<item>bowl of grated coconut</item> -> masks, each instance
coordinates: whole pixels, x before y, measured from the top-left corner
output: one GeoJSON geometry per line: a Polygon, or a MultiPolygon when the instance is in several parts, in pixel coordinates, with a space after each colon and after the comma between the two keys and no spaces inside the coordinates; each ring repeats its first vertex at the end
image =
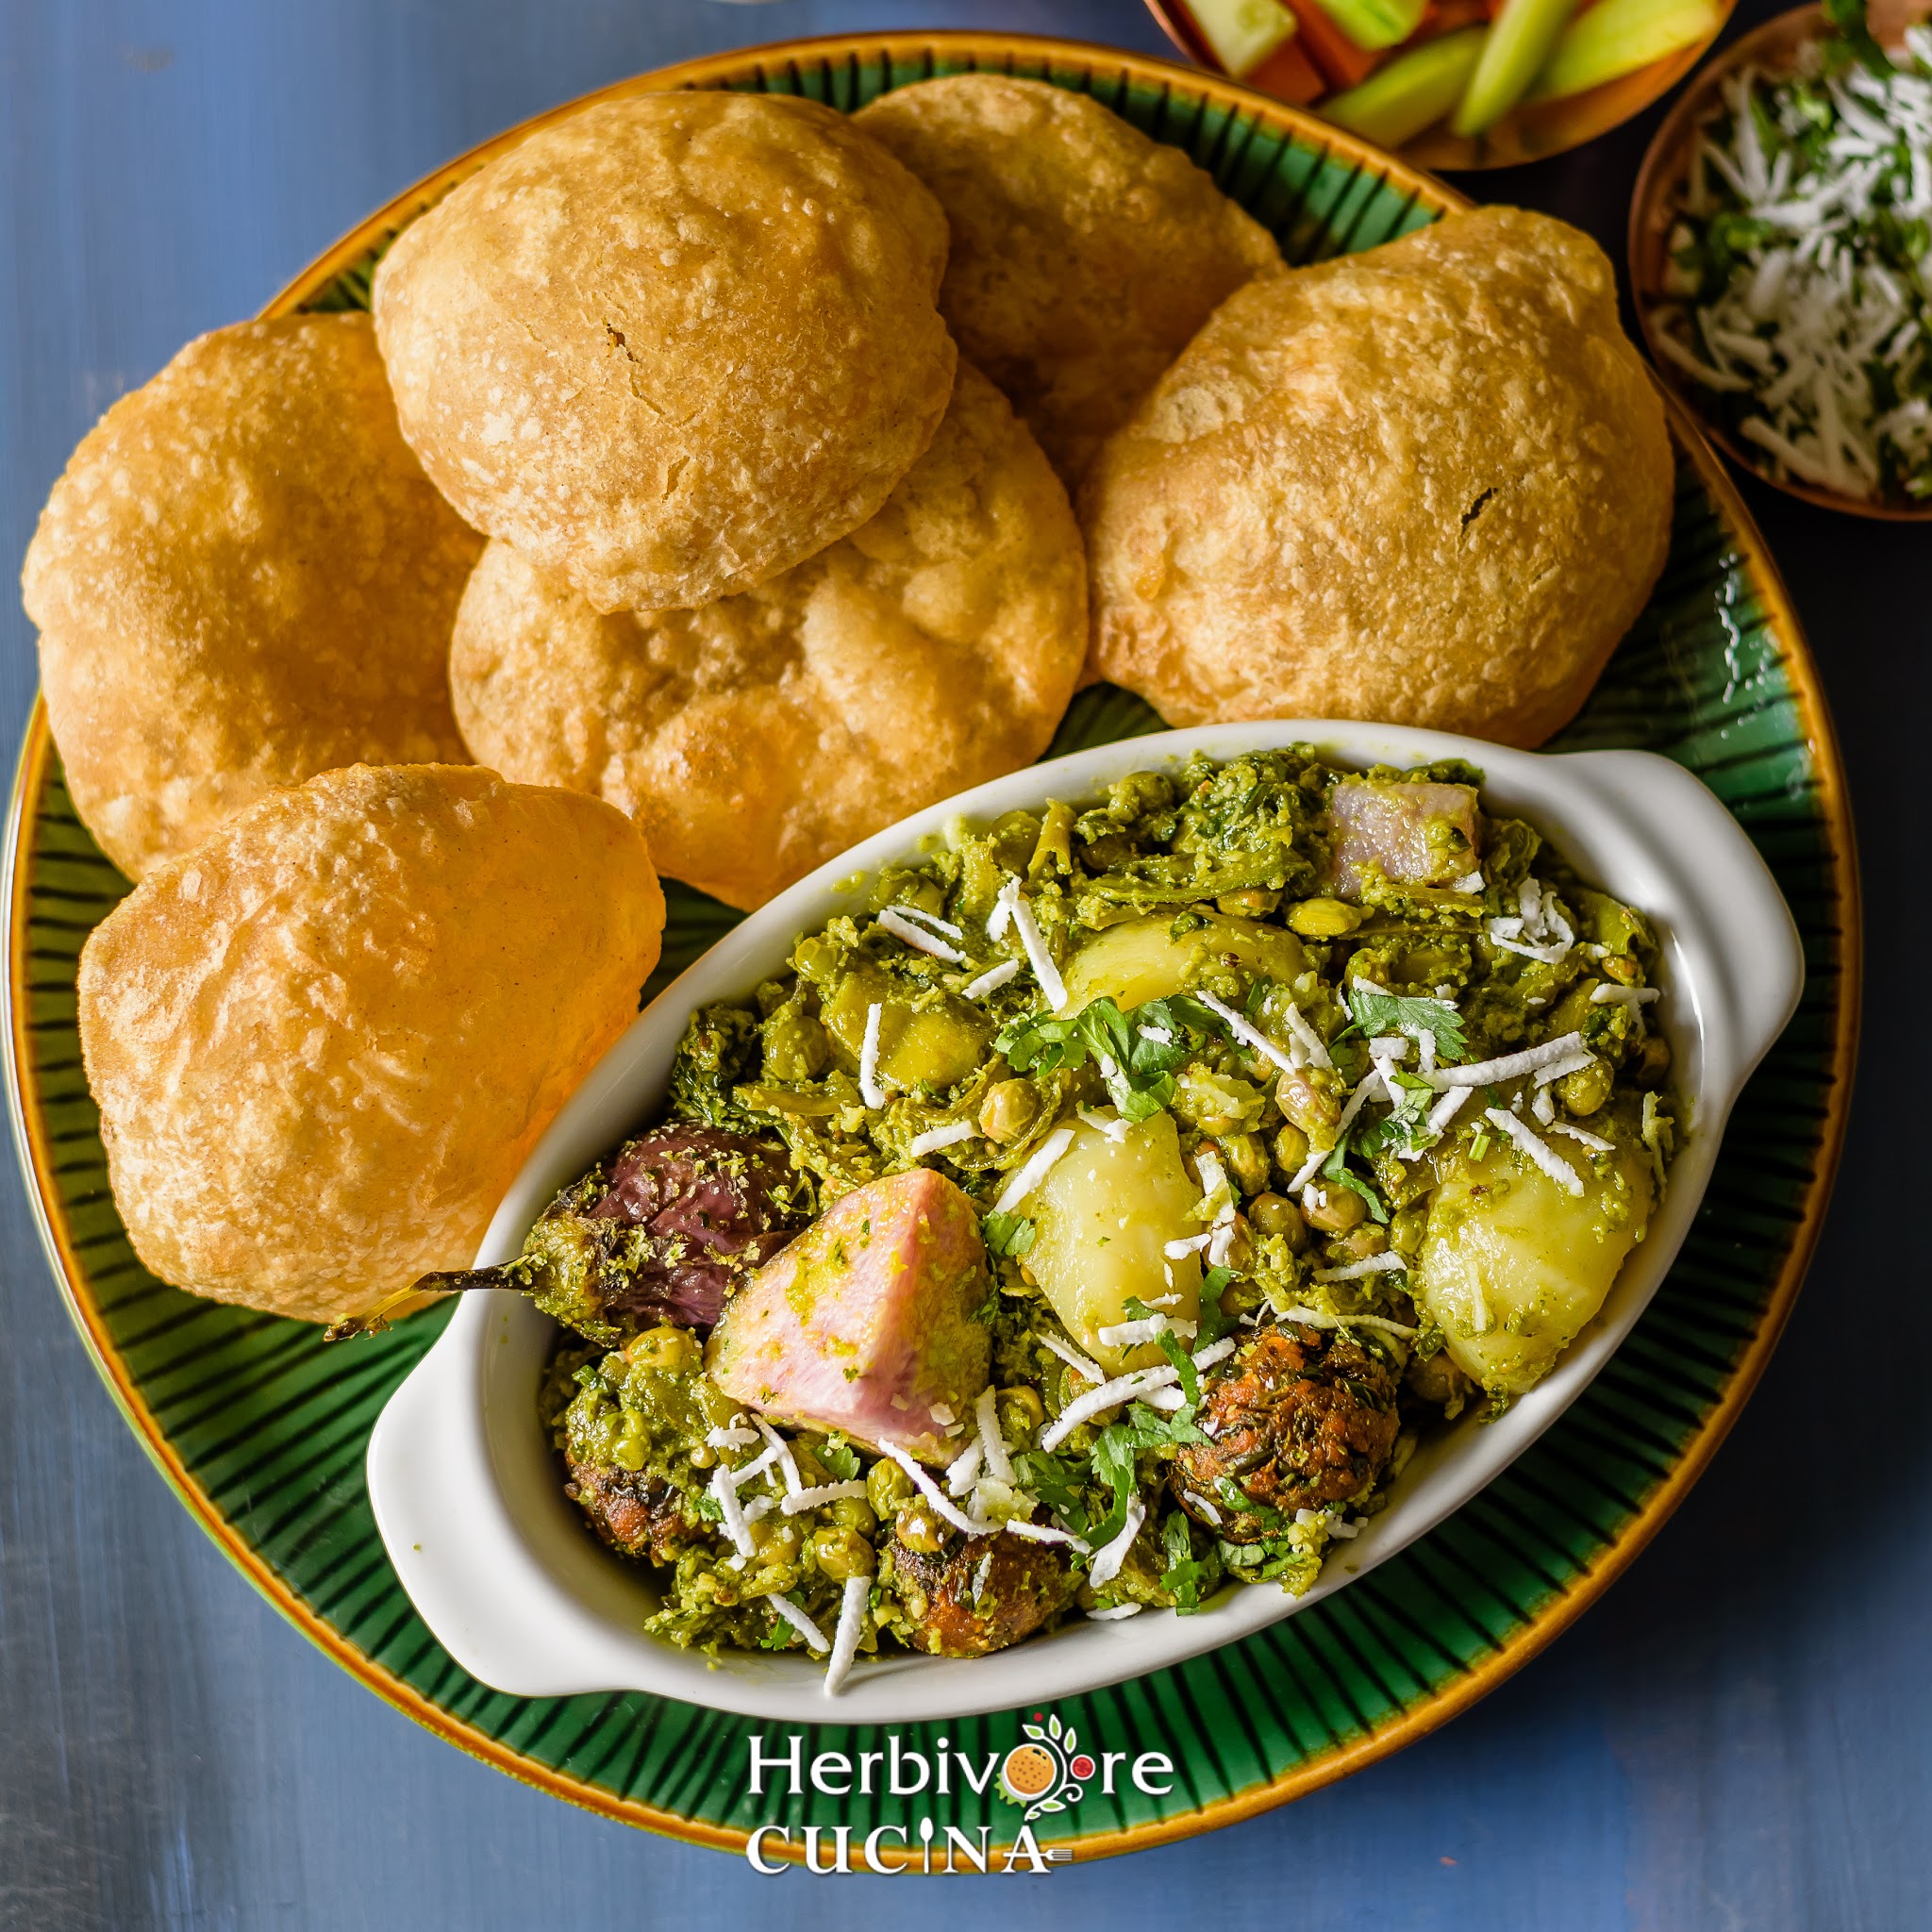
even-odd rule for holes
{"type": "Polygon", "coordinates": [[[1644,338],[1661,377],[1733,459],[1776,488],[1820,507],[1887,520],[1932,520],[1932,30],[1924,0],[1908,8],[1828,0],[1780,16],[1736,42],[1683,96],[1652,142],[1638,181],[1629,225],[1630,272],[1644,338]]]}

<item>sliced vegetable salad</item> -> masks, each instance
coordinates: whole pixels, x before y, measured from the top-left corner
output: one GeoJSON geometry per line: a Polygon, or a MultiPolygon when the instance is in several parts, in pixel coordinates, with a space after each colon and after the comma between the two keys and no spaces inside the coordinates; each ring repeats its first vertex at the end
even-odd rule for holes
{"type": "Polygon", "coordinates": [[[1772,75],[1747,66],[1724,81],[1722,112],[1699,131],[1678,198],[1656,341],[1661,354],[1707,392],[1708,411],[1736,436],[1762,450],[1781,475],[1866,502],[1932,501],[1932,343],[1927,269],[1932,267],[1932,29],[1908,27],[1897,60],[1873,39],[1858,0],[1833,0],[1830,34],[1807,44],[1793,72],[1772,75]]]}
{"type": "Polygon", "coordinates": [[[1481,137],[1513,110],[1586,92],[1713,38],[1724,14],[1717,0],[1174,0],[1225,72],[1283,99],[1318,106],[1326,118],[1385,146],[1398,146],[1445,121],[1459,137],[1481,137]]]}
{"type": "Polygon", "coordinates": [[[476,1279],[524,1289],[568,1324],[542,1397],[571,1494],[608,1545],[655,1568],[663,1596],[648,1628],[678,1644],[811,1652],[837,1686],[857,1657],[890,1649],[979,1657],[1068,1621],[1204,1610],[1231,1584],[1309,1588],[1332,1547],[1359,1534],[1427,1428],[1531,1389],[1601,1306],[1662,1190],[1672,1145],[1668,1044],[1656,1027],[1655,938],[1642,914],[1583,884],[1523,821],[1483,811],[1477,772],[1457,764],[1348,774],[1302,748],[1125,776],[1104,796],[951,827],[941,850],[878,875],[864,908],[800,937],[782,974],[690,1020],[662,1120],[558,1197],[517,1260],[476,1279]]]}

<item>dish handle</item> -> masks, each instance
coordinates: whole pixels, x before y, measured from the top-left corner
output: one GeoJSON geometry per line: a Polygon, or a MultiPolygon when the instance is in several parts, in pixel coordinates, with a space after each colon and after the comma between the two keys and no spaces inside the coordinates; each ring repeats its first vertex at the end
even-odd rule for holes
{"type": "Polygon", "coordinates": [[[1670,759],[1646,751],[1616,750],[1566,756],[1566,780],[1602,807],[1587,842],[1605,874],[1628,882],[1633,904],[1670,909],[1661,935],[1669,961],[1695,958],[1703,963],[1693,983],[1677,988],[1697,1008],[1702,1062],[1697,1084],[1706,1125],[1723,1121],[1749,1075],[1782,1033],[1798,1007],[1807,974],[1799,928],[1769,868],[1737,818],[1702,781],[1670,759]]]}

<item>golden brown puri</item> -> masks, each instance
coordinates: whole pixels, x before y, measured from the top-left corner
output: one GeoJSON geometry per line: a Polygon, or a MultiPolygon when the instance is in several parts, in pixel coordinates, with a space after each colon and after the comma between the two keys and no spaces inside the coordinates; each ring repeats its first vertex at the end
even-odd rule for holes
{"type": "Polygon", "coordinates": [[[1258,272],[1280,266],[1274,240],[1176,148],[1152,141],[1092,99],[1044,83],[992,75],[962,75],[922,82],[880,97],[854,118],[935,191],[950,221],[953,242],[939,303],[963,354],[1000,385],[1070,484],[1222,300],[1258,272]]]}
{"type": "Polygon", "coordinates": [[[568,582],[600,610],[696,606],[758,583],[838,540],[872,515],[929,441],[949,395],[956,351],[934,305],[947,248],[945,219],[928,191],[843,116],[804,99],[682,91],[601,103],[537,132],[481,170],[402,234],[375,278],[375,323],[407,436],[433,479],[471,522],[568,582]]]}
{"type": "Polygon", "coordinates": [[[41,666],[50,722],[78,812],[108,856],[131,877],[196,844],[232,812],[268,791],[351,762],[460,761],[465,756],[449,707],[445,668],[450,624],[481,542],[434,490],[404,441],[367,316],[308,315],[234,325],[192,341],[149,384],[119,400],[82,441],[52,493],[25,562],[25,604],[41,630],[41,666]]]}
{"type": "Polygon", "coordinates": [[[188,855],[155,869],[89,938],[78,971],[79,1027],[116,1202],[142,1261],[160,1278],[215,1299],[319,1322],[359,1311],[427,1273],[469,1265],[501,1196],[561,1103],[630,1021],[659,948],[664,901],[641,838],[621,812],[570,791],[512,785],[475,766],[415,766],[339,770],[255,801],[188,855]]]}
{"type": "Polygon", "coordinates": [[[1527,746],[1541,741],[1574,715],[1660,574],[1670,537],[1674,467],[1660,399],[1618,324],[1611,265],[1585,235],[1541,214],[1493,208],[1453,217],[1377,250],[1253,282],[1226,302],[1096,459],[1081,496],[1095,607],[1092,672],[1143,694],[1173,725],[1278,716],[1352,717],[1435,726],[1527,746]]]}
{"type": "Polygon", "coordinates": [[[845,540],[757,590],[690,611],[603,615],[507,544],[491,543],[472,578],[457,624],[450,671],[459,722],[475,753],[516,777],[597,792],[636,818],[661,870],[741,908],[751,908],[858,840],[922,806],[1027,762],[1044,749],[1069,700],[1086,644],[1084,563],[1065,491],[1032,438],[991,383],[962,360],[950,407],[930,446],[875,517],[845,540]]]}

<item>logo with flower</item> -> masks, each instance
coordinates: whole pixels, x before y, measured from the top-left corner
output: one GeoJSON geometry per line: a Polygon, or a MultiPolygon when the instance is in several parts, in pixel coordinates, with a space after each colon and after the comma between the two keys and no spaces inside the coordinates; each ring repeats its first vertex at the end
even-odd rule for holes
{"type": "Polygon", "coordinates": [[[1071,1726],[1064,1726],[1057,1715],[1036,1711],[1021,1727],[1024,1740],[1008,1751],[1000,1767],[999,1790],[1006,1801],[1023,1807],[1024,1822],[1029,1823],[1046,1813],[1060,1811],[1078,1802],[1084,1794],[1084,1781],[1093,1776],[1096,1766],[1091,1757],[1078,1750],[1077,1735],[1071,1726]]]}

